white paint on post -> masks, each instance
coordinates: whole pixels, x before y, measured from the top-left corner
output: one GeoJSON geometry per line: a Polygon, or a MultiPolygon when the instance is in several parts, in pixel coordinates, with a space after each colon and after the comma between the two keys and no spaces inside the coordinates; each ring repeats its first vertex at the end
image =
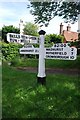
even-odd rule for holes
{"type": "Polygon", "coordinates": [[[78,16],[78,31],[76,32],[80,33],[80,13],[78,16]]]}
{"type": "Polygon", "coordinates": [[[78,28],[80,34],[80,13],[78,16],[78,28]]]}
{"type": "Polygon", "coordinates": [[[38,77],[41,77],[42,78],[46,76],[45,71],[45,61],[44,56],[45,52],[44,47],[44,35],[40,35],[40,41],[39,54],[39,58],[38,71],[38,77]]]}

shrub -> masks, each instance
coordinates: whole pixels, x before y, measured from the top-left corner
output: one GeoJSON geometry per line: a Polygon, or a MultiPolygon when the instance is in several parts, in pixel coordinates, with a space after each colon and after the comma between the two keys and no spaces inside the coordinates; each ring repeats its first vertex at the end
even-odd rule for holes
{"type": "Polygon", "coordinates": [[[56,43],[62,43],[64,38],[63,36],[54,34],[48,34],[50,35],[46,35],[45,38],[45,44],[51,44],[53,41],[54,45],[56,43]]]}
{"type": "Polygon", "coordinates": [[[15,59],[16,55],[17,57],[20,56],[19,53],[19,48],[23,45],[13,43],[9,43],[9,44],[2,42],[2,59],[4,59],[8,61],[13,61],[11,60],[15,59]]]}
{"type": "Polygon", "coordinates": [[[80,48],[80,41],[74,41],[76,42],[71,42],[71,46],[76,46],[74,47],[80,48]]]}
{"type": "Polygon", "coordinates": [[[80,55],[80,48],[77,49],[77,54],[80,55]]]}
{"type": "Polygon", "coordinates": [[[71,46],[75,46],[77,49],[77,54],[80,55],[80,41],[74,41],[76,42],[71,42],[71,46]]]}

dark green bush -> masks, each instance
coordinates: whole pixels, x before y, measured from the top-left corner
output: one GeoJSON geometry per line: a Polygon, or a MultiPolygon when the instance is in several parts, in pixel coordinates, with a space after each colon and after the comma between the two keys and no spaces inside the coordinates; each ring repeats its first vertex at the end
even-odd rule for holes
{"type": "Polygon", "coordinates": [[[77,41],[69,43],[72,45],[70,46],[75,46],[77,49],[77,54],[80,55],[80,41],[77,41]]]}
{"type": "Polygon", "coordinates": [[[71,42],[71,46],[76,46],[74,47],[80,48],[80,41],[74,41],[76,42],[71,42]]]}
{"type": "Polygon", "coordinates": [[[80,55],[80,48],[77,49],[77,54],[80,55]]]}

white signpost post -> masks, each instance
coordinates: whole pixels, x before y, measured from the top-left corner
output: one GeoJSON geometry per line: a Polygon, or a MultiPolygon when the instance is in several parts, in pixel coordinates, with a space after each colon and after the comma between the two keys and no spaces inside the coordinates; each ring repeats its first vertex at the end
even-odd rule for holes
{"type": "Polygon", "coordinates": [[[39,53],[39,60],[38,69],[37,82],[42,84],[42,85],[46,84],[46,80],[45,67],[45,60],[44,56],[45,56],[44,43],[44,36],[46,32],[42,30],[40,32],[39,30],[40,40],[39,53]]]}
{"type": "Polygon", "coordinates": [[[36,48],[32,45],[26,45],[26,49],[25,47],[21,48],[20,49],[20,54],[39,54],[39,60],[38,69],[37,82],[42,84],[42,85],[46,84],[46,80],[45,67],[45,59],[55,59],[70,60],[75,60],[77,57],[77,49],[75,47],[71,47],[66,43],[58,43],[53,45],[52,47],[44,48],[44,39],[45,31],[41,30],[40,32],[39,30],[40,39],[40,43],[39,48],[36,48]]]}

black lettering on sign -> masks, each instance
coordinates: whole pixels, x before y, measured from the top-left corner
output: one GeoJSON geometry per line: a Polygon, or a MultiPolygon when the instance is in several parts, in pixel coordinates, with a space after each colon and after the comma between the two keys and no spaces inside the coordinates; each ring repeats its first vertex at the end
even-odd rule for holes
{"type": "Polygon", "coordinates": [[[66,44],[64,44],[64,47],[66,47],[66,44]]]}
{"type": "Polygon", "coordinates": [[[74,56],[70,56],[70,59],[74,59],[74,56]]]}
{"type": "Polygon", "coordinates": [[[59,52],[59,55],[63,54],[61,53],[63,52],[59,52]]]}
{"type": "Polygon", "coordinates": [[[55,54],[58,54],[58,52],[55,52],[55,54]]]}
{"type": "Polygon", "coordinates": [[[34,52],[34,50],[21,50],[21,52],[34,52]]]}
{"type": "Polygon", "coordinates": [[[66,47],[66,44],[54,44],[54,47],[66,47]]]}
{"type": "Polygon", "coordinates": [[[38,50],[35,50],[35,52],[38,52],[38,50]]]}
{"type": "Polygon", "coordinates": [[[63,44],[61,44],[61,47],[63,47],[63,44]]]}
{"type": "Polygon", "coordinates": [[[67,52],[64,52],[64,55],[67,55],[67,52]]]}
{"type": "Polygon", "coordinates": [[[64,47],[66,47],[66,44],[64,44],[64,47]]]}
{"type": "Polygon", "coordinates": [[[59,47],[59,44],[56,44],[56,47],[59,47]]]}
{"type": "Polygon", "coordinates": [[[52,50],[48,48],[45,50],[49,51],[52,50]]]}
{"type": "Polygon", "coordinates": [[[71,52],[71,55],[73,55],[73,52],[71,52]]]}
{"type": "Polygon", "coordinates": [[[66,44],[61,44],[60,47],[66,47],[66,44]]]}
{"type": "Polygon", "coordinates": [[[71,51],[74,51],[74,48],[71,48],[71,51]]]}

